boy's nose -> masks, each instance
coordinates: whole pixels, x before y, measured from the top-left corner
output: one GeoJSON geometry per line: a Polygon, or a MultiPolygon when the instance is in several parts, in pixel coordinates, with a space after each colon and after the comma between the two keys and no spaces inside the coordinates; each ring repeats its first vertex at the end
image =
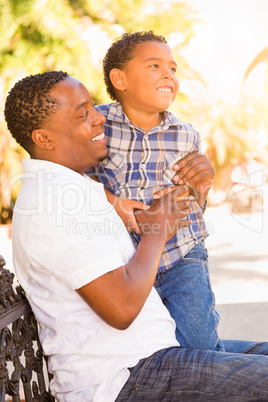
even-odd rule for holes
{"type": "Polygon", "coordinates": [[[168,69],[168,71],[167,69],[164,73],[164,77],[165,79],[169,79],[173,80],[174,76],[172,72],[168,69]]]}

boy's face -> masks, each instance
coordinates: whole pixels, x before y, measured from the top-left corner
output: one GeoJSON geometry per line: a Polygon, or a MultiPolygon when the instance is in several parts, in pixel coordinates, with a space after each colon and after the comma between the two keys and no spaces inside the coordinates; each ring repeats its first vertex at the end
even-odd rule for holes
{"type": "Polygon", "coordinates": [[[179,82],[175,75],[177,66],[170,48],[164,43],[156,41],[149,41],[138,46],[135,52],[134,58],[129,61],[126,68],[122,71],[124,83],[124,91],[122,95],[122,101],[123,107],[127,106],[146,113],[159,113],[170,107],[176,97],[179,87],[179,82]]]}

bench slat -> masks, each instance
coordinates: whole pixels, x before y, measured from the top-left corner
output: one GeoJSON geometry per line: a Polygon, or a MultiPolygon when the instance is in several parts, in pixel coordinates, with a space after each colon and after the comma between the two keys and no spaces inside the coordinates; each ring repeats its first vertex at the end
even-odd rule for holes
{"type": "Polygon", "coordinates": [[[27,300],[21,300],[18,304],[12,305],[7,311],[2,313],[0,317],[0,330],[11,324],[19,318],[23,316],[30,311],[31,311],[31,308],[27,300]]]}

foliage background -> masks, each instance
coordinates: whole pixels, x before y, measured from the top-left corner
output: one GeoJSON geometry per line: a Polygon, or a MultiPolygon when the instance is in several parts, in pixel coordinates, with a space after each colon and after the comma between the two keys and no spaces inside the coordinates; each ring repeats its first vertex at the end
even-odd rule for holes
{"type": "MultiPolygon", "coordinates": [[[[11,219],[12,209],[19,187],[17,179],[21,171],[21,160],[27,156],[25,151],[17,145],[8,132],[3,117],[3,111],[6,94],[11,86],[17,81],[27,75],[53,70],[63,70],[81,80],[88,88],[95,102],[100,103],[110,102],[103,83],[102,72],[102,59],[112,40],[125,32],[133,32],[141,30],[151,30],[166,37],[172,49],[179,67],[178,77],[182,88],[171,108],[176,115],[183,120],[191,122],[200,133],[204,144],[204,150],[212,162],[217,172],[214,188],[226,191],[230,185],[230,170],[233,163],[238,162],[248,153],[262,162],[266,162],[267,149],[256,140],[256,132],[268,129],[268,115],[267,111],[268,91],[264,93],[265,99],[252,104],[252,99],[241,97],[241,101],[234,107],[219,103],[215,114],[215,105],[210,105],[205,96],[206,84],[198,72],[193,70],[183,53],[195,35],[195,25],[200,22],[200,16],[189,1],[123,0],[0,0],[0,181],[0,223],[6,223],[11,219]],[[183,90],[185,82],[193,89],[189,92],[183,90]]],[[[251,64],[247,73],[258,63],[266,60],[265,51],[261,58],[251,64]]]]}

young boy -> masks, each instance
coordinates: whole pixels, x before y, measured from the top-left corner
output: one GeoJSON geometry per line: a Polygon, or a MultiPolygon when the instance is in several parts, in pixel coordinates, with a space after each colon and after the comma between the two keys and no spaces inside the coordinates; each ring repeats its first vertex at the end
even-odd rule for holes
{"type": "MultiPolygon", "coordinates": [[[[106,117],[105,132],[107,139],[108,157],[88,173],[96,176],[104,184],[108,200],[113,204],[127,226],[132,225],[127,220],[135,209],[143,209],[154,201],[154,194],[161,189],[173,186],[172,179],[174,175],[173,165],[189,153],[200,149],[200,137],[190,124],[183,122],[166,110],[173,102],[177,94],[179,87],[176,71],[177,66],[171,51],[164,37],[155,35],[152,31],[125,34],[110,46],[103,61],[104,77],[108,93],[117,102],[96,107],[106,117]]],[[[192,211],[189,217],[192,221],[191,225],[178,231],[176,235],[165,245],[155,283],[155,287],[176,323],[176,336],[182,347],[216,350],[223,350],[222,344],[218,337],[217,328],[219,317],[215,309],[215,301],[210,283],[208,267],[208,258],[204,243],[207,233],[201,208],[192,196],[190,206],[192,211]]],[[[140,242],[140,236],[136,233],[132,233],[136,245],[140,242]]]]}

